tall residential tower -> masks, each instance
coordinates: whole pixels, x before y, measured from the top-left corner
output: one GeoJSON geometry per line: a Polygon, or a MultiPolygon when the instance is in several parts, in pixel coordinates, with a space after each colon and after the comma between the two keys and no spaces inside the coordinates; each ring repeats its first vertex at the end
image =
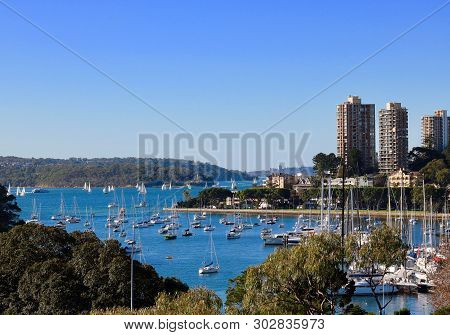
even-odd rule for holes
{"type": "Polygon", "coordinates": [[[433,116],[422,116],[422,146],[430,148],[439,151],[441,151],[447,147],[449,138],[449,120],[446,110],[436,110],[433,116]]]}
{"type": "Polygon", "coordinates": [[[401,103],[390,102],[386,104],[386,108],[379,111],[379,171],[382,173],[390,173],[402,168],[407,168],[408,142],[408,113],[406,108],[401,106],[401,103]]]}
{"type": "Polygon", "coordinates": [[[362,164],[360,168],[363,171],[369,171],[374,169],[376,161],[375,156],[375,104],[362,104],[361,99],[357,96],[349,96],[346,102],[337,105],[337,151],[339,157],[344,157],[347,163],[348,154],[354,149],[358,150],[361,158],[362,164]]]}

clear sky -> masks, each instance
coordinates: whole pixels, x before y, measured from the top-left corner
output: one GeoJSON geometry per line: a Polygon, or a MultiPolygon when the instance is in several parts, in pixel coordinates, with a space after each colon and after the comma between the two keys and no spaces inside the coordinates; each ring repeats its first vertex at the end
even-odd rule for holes
{"type": "MultiPolygon", "coordinates": [[[[2,5],[7,3],[114,78],[191,132],[261,132],[357,64],[447,1],[443,0],[411,1],[247,1],[170,1],[130,1],[108,0],[46,1],[0,0],[0,154],[28,157],[96,157],[135,156],[137,152],[137,133],[179,132],[176,127],[98,73],[2,5]]],[[[420,117],[439,108],[450,109],[450,4],[273,129],[278,132],[312,133],[304,154],[305,164],[310,164],[312,156],[319,151],[332,152],[336,150],[336,104],[344,101],[349,94],[360,95],[365,103],[375,103],[377,112],[388,101],[397,101],[409,108],[410,147],[420,144],[420,117]]]]}

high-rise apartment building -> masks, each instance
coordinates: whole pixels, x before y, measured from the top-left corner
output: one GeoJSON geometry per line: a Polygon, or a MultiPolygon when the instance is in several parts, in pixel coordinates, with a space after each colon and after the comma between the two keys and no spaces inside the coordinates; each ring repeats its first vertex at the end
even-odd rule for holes
{"type": "Polygon", "coordinates": [[[346,102],[337,105],[337,151],[339,157],[344,157],[347,163],[349,153],[354,149],[359,151],[362,163],[360,171],[368,171],[374,169],[376,160],[375,157],[375,104],[362,104],[361,99],[357,96],[349,96],[346,102]]]}
{"type": "Polygon", "coordinates": [[[447,147],[449,139],[449,120],[446,110],[436,110],[433,116],[422,116],[422,146],[430,148],[439,151],[441,151],[447,147]]]}
{"type": "Polygon", "coordinates": [[[401,106],[401,103],[390,102],[386,104],[386,108],[379,111],[379,157],[378,161],[379,171],[383,173],[391,173],[401,168],[405,169],[407,167],[408,143],[408,113],[406,108],[401,106]]]}

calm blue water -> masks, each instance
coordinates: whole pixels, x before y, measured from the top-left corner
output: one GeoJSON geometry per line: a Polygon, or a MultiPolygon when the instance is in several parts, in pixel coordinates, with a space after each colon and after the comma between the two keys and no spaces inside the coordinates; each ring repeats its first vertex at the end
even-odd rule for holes
{"type": "MultiPolygon", "coordinates": [[[[205,286],[215,291],[224,301],[229,279],[237,276],[250,265],[261,264],[275,247],[265,247],[260,239],[259,234],[264,225],[243,231],[241,238],[236,240],[226,240],[226,233],[230,227],[219,224],[220,215],[212,215],[211,220],[216,229],[212,233],[221,268],[219,273],[199,276],[198,269],[205,257],[209,257],[208,240],[208,233],[200,229],[191,229],[194,235],[190,237],[179,236],[176,240],[166,240],[157,231],[162,225],[141,229],[135,229],[135,239],[142,242],[143,252],[134,258],[153,265],[160,275],[176,277],[187,283],[190,287],[205,286]],[[167,260],[165,256],[172,256],[173,260],[167,260]]],[[[49,189],[50,193],[28,194],[24,197],[18,197],[18,203],[22,209],[21,218],[28,219],[31,215],[33,199],[36,199],[37,206],[41,208],[41,220],[44,224],[51,225],[56,223],[49,218],[58,213],[62,193],[66,204],[66,214],[72,214],[74,197],[82,219],[79,224],[67,224],[67,231],[84,230],[85,207],[92,208],[95,214],[94,227],[96,234],[102,239],[108,239],[108,230],[105,226],[108,213],[107,204],[113,200],[113,194],[104,195],[101,188],[94,188],[90,194],[80,189],[49,189]]],[[[406,306],[415,314],[428,314],[432,312],[432,307],[430,303],[430,295],[421,294],[417,295],[396,295],[387,309],[387,314],[406,306]]],[[[147,202],[151,207],[155,207],[159,196],[160,206],[171,205],[172,201],[178,201],[182,199],[182,189],[176,189],[163,191],[159,188],[147,188],[147,202]]],[[[118,201],[122,202],[122,190],[128,213],[133,213],[132,205],[137,199],[137,191],[133,188],[116,190],[118,201]]],[[[355,297],[354,302],[359,304],[367,310],[377,312],[377,306],[371,297],[355,297]]],[[[280,229],[277,224],[271,227],[276,231],[291,230],[295,223],[297,217],[284,217],[285,229],[280,229]]],[[[122,241],[132,237],[131,223],[125,226],[128,236],[122,239],[118,234],[111,231],[112,237],[122,241]]],[[[420,243],[421,239],[420,225],[414,225],[414,243],[420,243]]],[[[188,226],[187,213],[180,213],[179,222],[183,225],[180,231],[188,226]]],[[[203,188],[197,187],[192,187],[191,193],[194,197],[203,188]]],[[[239,182],[239,188],[249,187],[249,183],[239,182]]],[[[256,217],[249,217],[250,221],[257,222],[256,217]]],[[[141,215],[141,210],[137,208],[137,216],[141,215]]],[[[209,223],[209,218],[203,223],[209,223]]],[[[150,208],[144,209],[148,213],[150,208]]]]}

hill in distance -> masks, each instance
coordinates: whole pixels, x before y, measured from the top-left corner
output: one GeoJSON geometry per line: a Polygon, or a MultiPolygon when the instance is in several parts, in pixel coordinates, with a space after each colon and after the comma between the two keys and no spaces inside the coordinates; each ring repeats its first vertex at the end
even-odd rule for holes
{"type": "Polygon", "coordinates": [[[35,187],[80,187],[86,182],[90,182],[92,187],[102,187],[108,185],[119,187],[131,186],[143,182],[149,186],[155,186],[171,182],[175,185],[188,183],[197,184],[222,180],[248,180],[252,177],[244,172],[227,169],[206,163],[175,159],[139,159],[130,157],[126,158],[95,158],[91,159],[83,158],[56,159],[48,158],[34,158],[0,157],[0,184],[16,186],[35,187]]]}

